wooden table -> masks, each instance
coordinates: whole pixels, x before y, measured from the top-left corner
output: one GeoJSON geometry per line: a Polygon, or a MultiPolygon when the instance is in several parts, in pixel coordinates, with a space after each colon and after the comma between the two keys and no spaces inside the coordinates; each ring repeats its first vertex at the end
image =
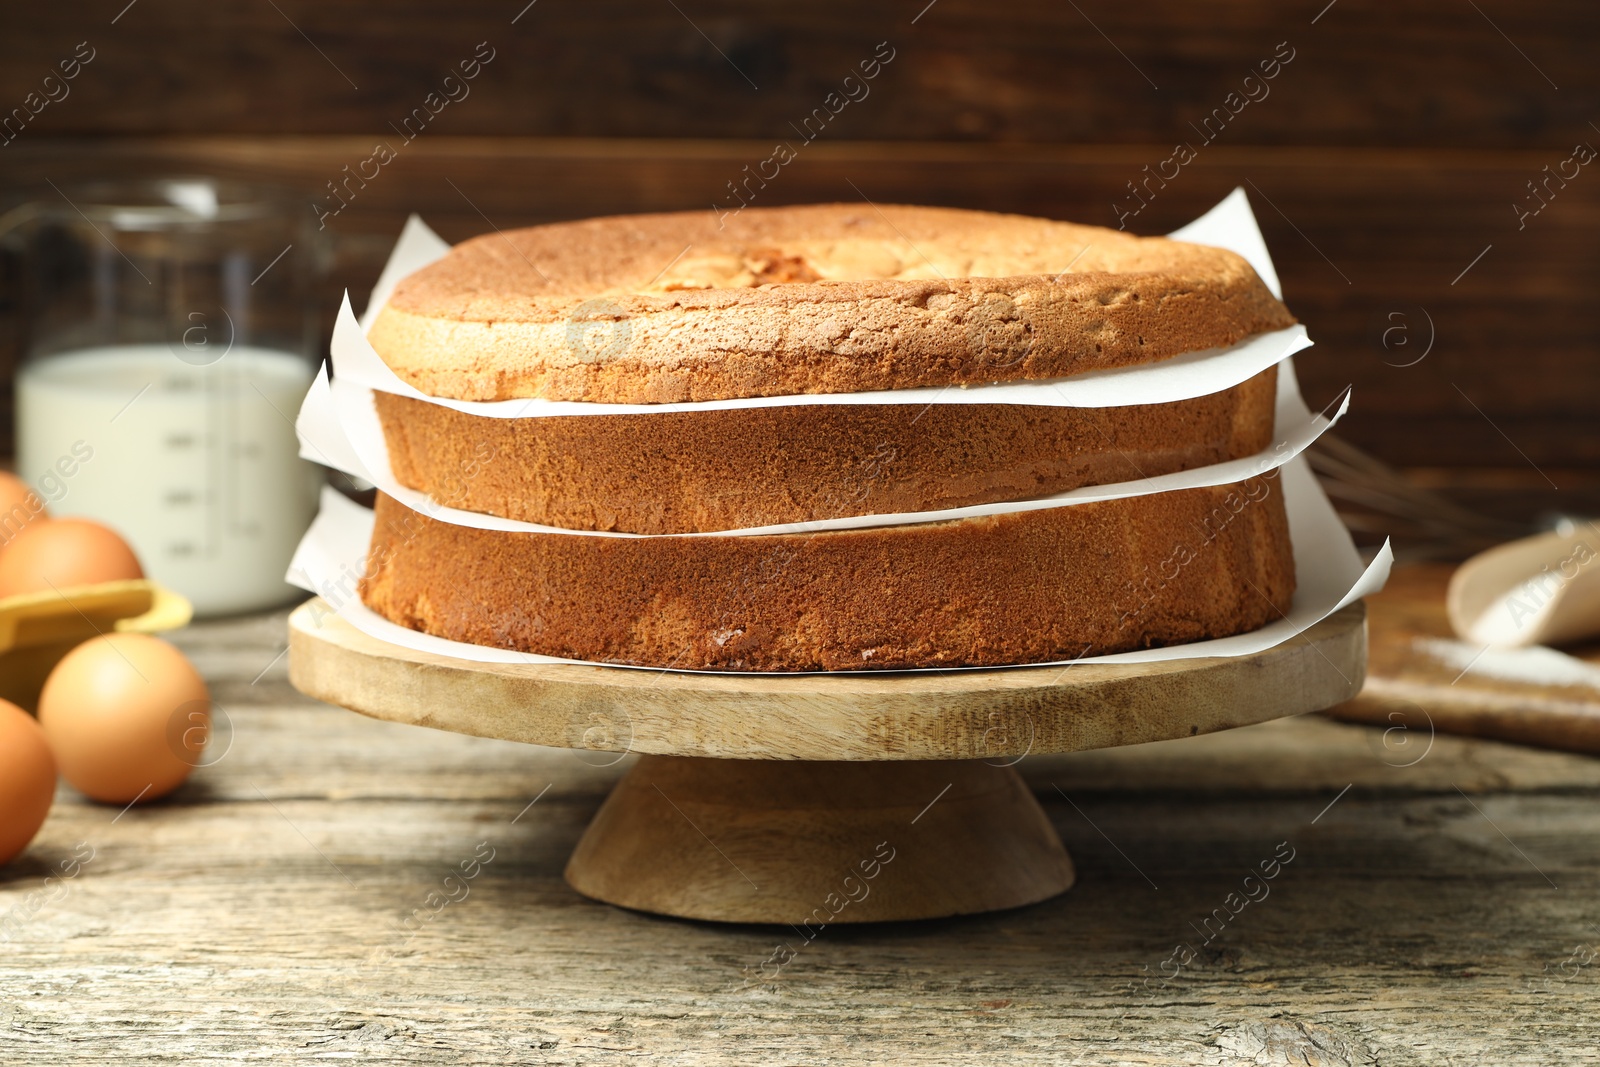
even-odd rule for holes
{"type": "MultiPolygon", "coordinates": [[[[809,942],[789,928],[726,926],[656,918],[586,901],[564,884],[560,872],[583,827],[626,765],[608,754],[532,748],[366,719],[300,698],[284,675],[284,613],[194,626],[177,637],[209,679],[231,725],[231,748],[166,802],[125,812],[85,802],[66,787],[35,846],[1,875],[0,1064],[351,1060],[404,1063],[854,1063],[1529,1064],[1600,1062],[1600,760],[1440,735],[1412,766],[1421,740],[1312,717],[1143,747],[1025,760],[1021,765],[1078,863],[1077,887],[1046,904],[978,918],[824,930],[809,942]],[[82,841],[95,851],[74,879],[44,880],[82,841]],[[1291,853],[1272,880],[1244,882],[1251,869],[1291,853]]],[[[725,862],[708,843],[704,862],[725,862]]]]}

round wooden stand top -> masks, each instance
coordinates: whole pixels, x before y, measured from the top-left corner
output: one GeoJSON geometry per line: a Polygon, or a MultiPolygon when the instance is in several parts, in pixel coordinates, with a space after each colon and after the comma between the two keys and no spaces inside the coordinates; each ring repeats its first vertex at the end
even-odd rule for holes
{"type": "Polygon", "coordinates": [[[1364,604],[1350,605],[1290,641],[1253,655],[1133,664],[1091,664],[978,671],[857,673],[827,675],[697,674],[564,664],[489,665],[410,650],[365,635],[315,599],[290,616],[290,680],[306,694],[381,719],[547,746],[699,757],[831,761],[996,759],[1128,745],[1216,731],[1326,708],[1355,696],[1365,678],[1366,636],[1364,604]]]}

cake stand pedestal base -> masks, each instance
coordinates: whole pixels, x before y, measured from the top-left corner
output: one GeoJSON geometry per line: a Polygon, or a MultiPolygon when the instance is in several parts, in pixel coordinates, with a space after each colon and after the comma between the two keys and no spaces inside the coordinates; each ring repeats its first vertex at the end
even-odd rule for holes
{"type": "Polygon", "coordinates": [[[632,909],[702,920],[789,924],[813,930],[836,923],[933,918],[1011,908],[1048,899],[1073,885],[1073,865],[1046,815],[1014,769],[975,760],[866,763],[732,760],[645,755],[617,785],[583,835],[565,870],[567,882],[586,896],[632,909]]]}
{"type": "Polygon", "coordinates": [[[1193,736],[1329,707],[1360,691],[1366,658],[1365,607],[1354,603],[1276,647],[1236,657],[964,671],[816,675],[696,674],[560,663],[489,664],[403,648],[368,635],[313,600],[290,616],[290,678],[302,692],[380,719],[521,742],[641,756],[599,810],[565,869],[568,883],[589,897],[638,910],[703,920],[794,924],[804,937],[824,924],[929,918],[1010,908],[1047,899],[1073,885],[1073,865],[1043,811],[1011,766],[1026,755],[1082,751],[1193,736]]]}

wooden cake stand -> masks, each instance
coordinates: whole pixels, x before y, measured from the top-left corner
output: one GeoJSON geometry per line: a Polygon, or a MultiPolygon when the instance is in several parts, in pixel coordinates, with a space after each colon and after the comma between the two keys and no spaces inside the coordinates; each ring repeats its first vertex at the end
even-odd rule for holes
{"type": "Polygon", "coordinates": [[[1354,696],[1363,681],[1366,656],[1365,607],[1358,602],[1297,637],[1258,655],[1148,663],[975,671],[790,675],[676,673],[574,665],[492,665],[410,651],[367,636],[313,601],[290,615],[290,678],[302,693],[376,718],[546,746],[641,754],[590,823],[566,867],[567,882],[584,895],[629,908],[696,919],[805,925],[928,918],[1009,908],[1048,899],[1073,884],[1073,865],[1047,817],[1012,765],[1026,755],[1078,751],[1190,736],[1326,708],[1354,696]]]}

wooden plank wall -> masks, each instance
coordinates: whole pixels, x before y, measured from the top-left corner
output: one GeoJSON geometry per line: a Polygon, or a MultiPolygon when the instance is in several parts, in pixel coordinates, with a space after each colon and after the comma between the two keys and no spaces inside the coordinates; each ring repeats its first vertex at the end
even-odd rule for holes
{"type": "Polygon", "coordinates": [[[1600,37],[1600,7],[1584,0],[1396,4],[1389,0],[1221,0],[1214,2],[827,0],[801,5],[695,0],[458,0],[454,3],[298,0],[222,5],[190,0],[98,0],[80,5],[14,5],[0,14],[0,108],[18,103],[85,40],[95,52],[70,88],[0,150],[0,175],[12,201],[26,185],[110,173],[200,170],[267,178],[318,192],[385,142],[397,155],[328,225],[335,257],[327,308],[346,285],[360,301],[405,213],[418,210],[446,236],[600,213],[711,207],[782,139],[799,155],[757,194],[760,204],[872,198],[1034,213],[1164,233],[1242,184],[1250,194],[1283,275],[1287,300],[1319,342],[1300,362],[1308,396],[1319,403],[1353,383],[1357,402],[1344,434],[1419,479],[1502,513],[1600,509],[1600,168],[1529,191],[1584,143],[1600,146],[1600,93],[1590,52],[1600,37]],[[802,142],[795,128],[874,53],[893,56],[814,139],[802,142]],[[474,53],[493,57],[413,141],[395,128],[474,53]],[[1412,348],[1385,350],[1382,331],[1403,322],[1412,348]],[[1151,167],[1171,179],[1140,186],[1145,205],[1128,191],[1151,167]],[[1162,165],[1182,142],[1195,152],[1185,166],[1162,165]]]}

